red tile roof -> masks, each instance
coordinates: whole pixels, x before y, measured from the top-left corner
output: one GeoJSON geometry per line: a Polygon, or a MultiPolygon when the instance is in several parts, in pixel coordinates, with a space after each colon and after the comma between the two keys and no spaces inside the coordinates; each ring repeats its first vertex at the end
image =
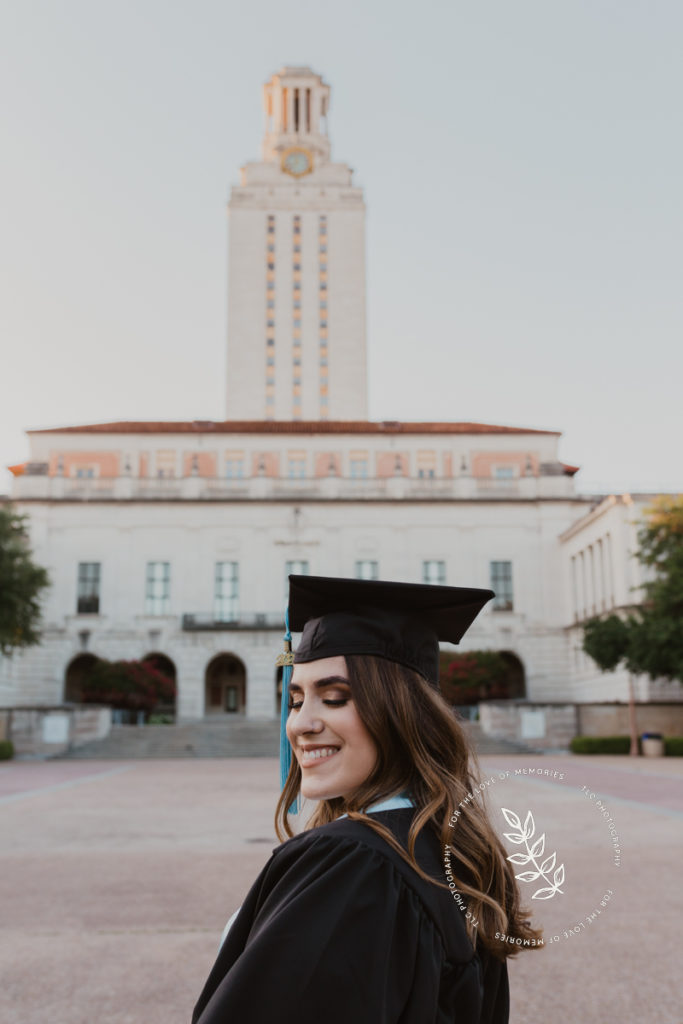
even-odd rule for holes
{"type": "Polygon", "coordinates": [[[194,421],[124,421],[29,430],[27,434],[64,433],[126,434],[170,434],[199,433],[234,434],[472,434],[561,435],[558,431],[464,422],[364,421],[283,421],[277,420],[229,421],[194,421]]]}

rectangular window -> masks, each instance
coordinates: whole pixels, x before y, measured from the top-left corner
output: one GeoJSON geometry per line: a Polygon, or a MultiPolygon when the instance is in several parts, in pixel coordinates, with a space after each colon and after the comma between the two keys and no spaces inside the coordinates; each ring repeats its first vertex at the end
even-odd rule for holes
{"type": "Polygon", "coordinates": [[[237,621],[239,614],[239,567],[237,561],[215,562],[214,599],[214,620],[224,622],[237,621]]]}
{"type": "Polygon", "coordinates": [[[77,614],[99,614],[100,588],[101,563],[89,563],[78,563],[77,610],[77,614]]]}
{"type": "Polygon", "coordinates": [[[289,575],[309,575],[309,562],[306,560],[302,560],[298,561],[294,560],[285,562],[285,577],[284,581],[285,587],[285,602],[287,601],[289,593],[289,575]]]}
{"type": "Polygon", "coordinates": [[[226,458],[225,467],[225,476],[230,479],[237,478],[242,478],[244,475],[244,462],[243,458],[226,458]]]}
{"type": "Polygon", "coordinates": [[[511,466],[495,466],[493,474],[496,479],[512,479],[516,477],[515,467],[511,466]]]}
{"type": "Polygon", "coordinates": [[[357,479],[358,478],[367,478],[368,474],[368,462],[367,458],[352,458],[350,460],[350,472],[351,478],[357,479]]]}
{"type": "Polygon", "coordinates": [[[493,609],[513,611],[513,595],[512,562],[508,561],[492,561],[490,565],[490,585],[495,594],[492,604],[493,609]]]}
{"type": "Polygon", "coordinates": [[[305,478],[306,474],[306,465],[305,458],[295,457],[293,458],[289,458],[288,463],[288,476],[291,478],[305,478]]]}
{"type": "Polygon", "coordinates": [[[442,560],[425,560],[422,564],[422,579],[424,583],[431,584],[445,585],[446,581],[446,563],[442,560]]]}
{"type": "Polygon", "coordinates": [[[146,571],[145,614],[150,615],[166,615],[170,613],[170,562],[148,562],[146,571]]]}
{"type": "Polygon", "coordinates": [[[357,560],[355,563],[355,578],[365,580],[379,580],[379,565],[378,561],[372,560],[357,560]]]}
{"type": "Polygon", "coordinates": [[[171,450],[161,450],[156,452],[155,458],[156,472],[157,477],[166,478],[171,478],[176,476],[176,470],[177,456],[175,451],[171,450]]]}

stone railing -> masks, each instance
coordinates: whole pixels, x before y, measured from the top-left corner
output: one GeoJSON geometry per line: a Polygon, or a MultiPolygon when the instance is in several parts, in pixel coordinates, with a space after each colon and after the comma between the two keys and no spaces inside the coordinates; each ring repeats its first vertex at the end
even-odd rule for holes
{"type": "Polygon", "coordinates": [[[46,758],[56,756],[93,740],[105,738],[110,732],[112,715],[111,708],[97,705],[60,705],[56,706],[25,706],[0,709],[0,738],[12,740],[15,758],[46,758]]]}
{"type": "Polygon", "coordinates": [[[14,500],[114,501],[176,501],[209,500],[223,501],[284,500],[346,501],[363,500],[438,501],[479,500],[533,500],[541,498],[570,498],[576,496],[572,478],[557,475],[503,479],[463,476],[455,478],[377,477],[355,478],[333,476],[320,478],[257,477],[243,478],[212,478],[193,476],[178,478],[142,478],[124,477],[74,478],[40,475],[23,475],[14,479],[12,496],[14,500]]]}

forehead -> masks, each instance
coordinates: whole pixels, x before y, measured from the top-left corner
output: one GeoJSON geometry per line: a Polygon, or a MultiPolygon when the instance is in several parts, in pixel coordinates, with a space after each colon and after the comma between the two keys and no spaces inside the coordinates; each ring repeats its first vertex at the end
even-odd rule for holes
{"type": "Polygon", "coordinates": [[[348,672],[344,656],[335,656],[297,664],[293,666],[292,682],[301,685],[315,682],[320,679],[337,676],[348,679],[348,672]]]}

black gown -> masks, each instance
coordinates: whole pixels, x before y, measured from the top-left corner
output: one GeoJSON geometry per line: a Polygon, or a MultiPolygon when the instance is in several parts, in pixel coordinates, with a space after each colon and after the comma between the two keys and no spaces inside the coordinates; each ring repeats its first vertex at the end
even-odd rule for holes
{"type": "MultiPolygon", "coordinates": [[[[507,964],[482,951],[475,954],[466,933],[465,917],[450,893],[423,880],[386,842],[362,822],[341,818],[293,837],[276,848],[250,890],[227,935],[193,1013],[192,1024],[464,1024],[508,1024],[509,996],[507,964]]],[[[415,853],[419,865],[432,877],[445,880],[440,840],[425,827],[418,837],[415,853]]],[[[388,827],[406,849],[413,807],[369,812],[388,827]]]]}

